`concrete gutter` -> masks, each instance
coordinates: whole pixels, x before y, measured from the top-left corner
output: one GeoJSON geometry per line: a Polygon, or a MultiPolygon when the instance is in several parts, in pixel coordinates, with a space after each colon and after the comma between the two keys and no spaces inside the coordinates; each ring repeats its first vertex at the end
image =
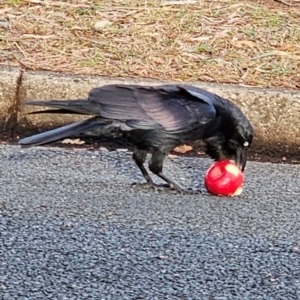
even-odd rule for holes
{"type": "MultiPolygon", "coordinates": [[[[25,115],[34,108],[22,106],[22,102],[26,100],[68,99],[85,98],[90,89],[99,85],[120,83],[127,84],[134,84],[155,85],[175,82],[144,79],[129,79],[109,78],[97,76],[64,75],[59,73],[23,71],[14,67],[0,67],[0,125],[4,133],[16,133],[22,137],[38,132],[65,124],[81,118],[77,116],[47,115],[25,115]]],[[[248,87],[243,87],[235,85],[202,83],[198,82],[184,82],[201,87],[231,100],[241,107],[254,126],[255,134],[254,148],[263,152],[272,151],[279,153],[292,155],[299,154],[300,144],[300,92],[280,89],[272,89],[248,87]]]]}

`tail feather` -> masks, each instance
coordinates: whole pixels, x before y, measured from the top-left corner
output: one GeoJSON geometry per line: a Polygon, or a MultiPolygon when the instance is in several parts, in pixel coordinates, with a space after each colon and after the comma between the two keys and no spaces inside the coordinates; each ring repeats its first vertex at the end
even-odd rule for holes
{"type": "Polygon", "coordinates": [[[89,114],[85,114],[82,112],[68,111],[64,109],[46,109],[48,110],[43,110],[35,111],[27,113],[27,115],[45,114],[69,114],[86,115],[91,115],[89,114]]]}
{"type": "Polygon", "coordinates": [[[28,146],[40,145],[60,140],[64,138],[75,136],[90,131],[94,130],[100,126],[101,124],[98,117],[94,117],[86,120],[77,122],[58,128],[42,133],[21,139],[18,143],[22,146],[28,146]]]}
{"type": "MultiPolygon", "coordinates": [[[[42,112],[46,113],[63,113],[61,112],[68,113],[72,113],[88,115],[96,115],[99,111],[100,113],[100,109],[99,105],[98,107],[93,103],[84,99],[78,99],[76,100],[60,100],[38,101],[27,101],[22,104],[26,105],[41,106],[49,107],[57,109],[57,111],[53,110],[45,111],[42,112]]],[[[35,112],[38,113],[42,113],[40,112],[35,112]]]]}

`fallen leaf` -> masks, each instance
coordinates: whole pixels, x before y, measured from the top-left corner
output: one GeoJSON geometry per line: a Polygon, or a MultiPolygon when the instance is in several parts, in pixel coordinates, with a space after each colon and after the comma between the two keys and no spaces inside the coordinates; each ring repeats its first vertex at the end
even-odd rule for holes
{"type": "Polygon", "coordinates": [[[60,143],[65,144],[70,144],[81,145],[85,143],[86,142],[79,140],[81,139],[65,139],[60,143]]]}
{"type": "Polygon", "coordinates": [[[252,41],[244,40],[240,40],[242,41],[233,41],[232,43],[235,47],[239,48],[243,48],[245,45],[245,47],[254,48],[256,45],[256,43],[252,41]]]}
{"type": "Polygon", "coordinates": [[[175,147],[173,150],[178,153],[182,153],[183,154],[187,152],[192,150],[193,148],[191,146],[187,145],[183,145],[181,146],[175,147]]]}

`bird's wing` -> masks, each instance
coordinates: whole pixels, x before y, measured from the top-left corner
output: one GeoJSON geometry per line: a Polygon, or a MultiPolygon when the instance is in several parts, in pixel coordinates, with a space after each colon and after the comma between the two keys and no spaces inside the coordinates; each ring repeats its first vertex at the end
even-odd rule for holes
{"type": "Polygon", "coordinates": [[[89,102],[100,106],[100,115],[105,118],[121,120],[126,120],[128,125],[135,128],[144,129],[159,129],[169,131],[174,131],[183,130],[189,127],[207,123],[215,118],[216,112],[212,100],[213,94],[200,89],[174,85],[154,87],[145,87],[134,85],[108,85],[91,90],[89,94],[89,102]]]}

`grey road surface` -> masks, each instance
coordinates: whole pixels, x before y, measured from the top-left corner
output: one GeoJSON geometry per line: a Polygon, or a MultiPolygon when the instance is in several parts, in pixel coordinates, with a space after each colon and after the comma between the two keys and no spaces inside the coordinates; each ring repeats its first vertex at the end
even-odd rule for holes
{"type": "MultiPolygon", "coordinates": [[[[133,299],[137,300],[174,299],[224,300],[261,299],[300,299],[300,166],[249,163],[246,172],[245,192],[239,198],[221,198],[208,195],[177,195],[149,190],[144,191],[131,187],[131,183],[143,180],[130,158],[130,153],[80,150],[67,150],[56,148],[41,148],[21,149],[16,146],[0,146],[1,175],[0,180],[0,299],[6,300],[65,299],[133,299]]],[[[211,163],[210,159],[174,158],[166,161],[165,172],[183,185],[203,188],[203,174],[211,163]]]]}

